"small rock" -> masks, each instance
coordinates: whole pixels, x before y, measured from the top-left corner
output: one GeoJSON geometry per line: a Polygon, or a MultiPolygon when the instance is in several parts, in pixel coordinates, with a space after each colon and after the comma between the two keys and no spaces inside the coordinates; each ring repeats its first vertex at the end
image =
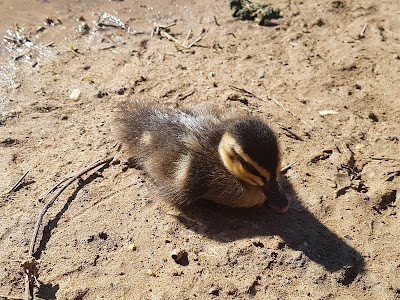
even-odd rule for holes
{"type": "Polygon", "coordinates": [[[314,21],[311,25],[312,26],[316,26],[321,27],[321,26],[325,25],[325,23],[323,19],[319,18],[318,19],[314,21]]]}
{"type": "Polygon", "coordinates": [[[189,264],[188,255],[187,251],[180,249],[173,249],[171,253],[171,256],[177,264],[184,266],[190,265],[189,264]]]}
{"type": "Polygon", "coordinates": [[[368,115],[368,118],[372,120],[373,122],[377,122],[379,121],[378,117],[374,112],[370,112],[368,115]]]}
{"type": "Polygon", "coordinates": [[[136,244],[132,243],[128,246],[129,251],[133,251],[132,252],[137,250],[136,244]]]}
{"type": "Polygon", "coordinates": [[[185,250],[175,249],[174,248],[171,252],[171,256],[175,261],[179,261],[183,256],[186,253],[187,254],[185,250]]]}
{"type": "Polygon", "coordinates": [[[260,79],[261,79],[265,77],[265,71],[261,68],[260,67],[257,71],[257,74],[260,79]]]}
{"type": "Polygon", "coordinates": [[[99,238],[103,240],[107,240],[108,236],[108,234],[103,232],[102,232],[98,234],[99,238]]]}
{"type": "Polygon", "coordinates": [[[279,242],[277,246],[278,249],[281,250],[285,248],[286,247],[286,243],[284,242],[279,242]]]}
{"type": "Polygon", "coordinates": [[[259,276],[257,276],[256,280],[254,280],[250,286],[248,288],[247,293],[248,293],[253,296],[256,295],[257,291],[256,287],[259,285],[260,285],[259,280],[262,278],[259,276]]]}
{"type": "Polygon", "coordinates": [[[351,181],[347,173],[343,171],[339,171],[337,175],[336,176],[336,183],[337,187],[336,194],[336,198],[338,198],[340,196],[345,194],[351,185],[352,182],[351,181]]]}
{"type": "Polygon", "coordinates": [[[355,279],[359,273],[359,272],[356,266],[345,266],[340,273],[338,279],[337,277],[337,282],[343,284],[341,285],[347,286],[351,284],[355,279]]]}
{"type": "Polygon", "coordinates": [[[69,97],[72,100],[76,101],[80,98],[81,92],[79,89],[73,89],[71,92],[71,93],[69,97]]]}
{"type": "Polygon", "coordinates": [[[64,114],[60,116],[60,120],[67,120],[68,118],[68,116],[64,114]]]}
{"type": "Polygon", "coordinates": [[[260,248],[264,248],[264,244],[262,242],[258,241],[254,241],[253,244],[255,246],[260,248]]]}
{"type": "Polygon", "coordinates": [[[82,22],[80,26],[78,28],[78,32],[79,32],[83,35],[85,35],[89,33],[90,32],[90,28],[88,24],[86,22],[82,22]]]}
{"type": "Polygon", "coordinates": [[[119,165],[121,162],[121,160],[117,158],[116,157],[113,161],[112,159],[111,165],[119,165]]]}
{"type": "Polygon", "coordinates": [[[238,291],[237,288],[231,285],[228,285],[226,289],[227,290],[227,294],[231,296],[237,295],[238,291]]]}
{"type": "Polygon", "coordinates": [[[152,277],[156,277],[156,275],[153,270],[149,269],[147,269],[146,272],[146,274],[152,277]]]}
{"type": "Polygon", "coordinates": [[[208,294],[216,296],[219,296],[219,293],[221,289],[219,288],[221,287],[215,286],[214,285],[212,286],[211,287],[208,292],[208,294]]]}

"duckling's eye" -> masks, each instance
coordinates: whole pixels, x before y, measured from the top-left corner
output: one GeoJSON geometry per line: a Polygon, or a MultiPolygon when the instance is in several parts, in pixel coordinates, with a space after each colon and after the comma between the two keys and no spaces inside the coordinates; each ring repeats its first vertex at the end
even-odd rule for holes
{"type": "Polygon", "coordinates": [[[267,179],[259,173],[255,167],[254,167],[240,156],[234,149],[232,149],[232,153],[234,153],[236,158],[237,158],[244,168],[250,173],[260,178],[264,184],[267,180],[267,179]]]}

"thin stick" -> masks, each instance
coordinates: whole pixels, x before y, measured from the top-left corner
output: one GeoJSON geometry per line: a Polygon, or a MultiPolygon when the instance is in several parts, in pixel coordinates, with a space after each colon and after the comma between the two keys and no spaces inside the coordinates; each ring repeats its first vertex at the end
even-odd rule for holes
{"type": "Polygon", "coordinates": [[[192,95],[197,91],[195,89],[185,94],[178,97],[177,98],[178,101],[180,101],[184,100],[188,97],[192,95]]]}
{"type": "Polygon", "coordinates": [[[294,162],[288,165],[281,169],[281,174],[285,173],[294,166],[297,162],[297,161],[294,162]]]}
{"type": "Polygon", "coordinates": [[[192,30],[190,29],[185,39],[182,43],[182,46],[185,47],[187,42],[190,37],[192,33],[192,30]]]}
{"type": "Polygon", "coordinates": [[[61,180],[54,186],[42,196],[39,199],[39,201],[45,199],[48,195],[54,191],[63,183],[67,180],[73,176],[67,176],[69,177],[65,177],[61,180]]]}
{"type": "Polygon", "coordinates": [[[165,25],[159,24],[155,24],[154,27],[163,28],[161,29],[166,29],[176,25],[178,23],[175,21],[173,22],[165,25]]]}
{"type": "Polygon", "coordinates": [[[296,118],[304,124],[308,126],[308,127],[312,127],[310,125],[301,118],[294,113],[290,110],[287,108],[283,106],[283,104],[276,99],[271,97],[270,100],[274,101],[273,102],[284,110],[286,111],[296,118]]]}
{"type": "Polygon", "coordinates": [[[374,160],[390,161],[394,161],[397,159],[385,157],[371,156],[370,158],[374,160]]]}
{"type": "Polygon", "coordinates": [[[160,34],[161,36],[166,38],[171,41],[174,42],[174,43],[179,45],[180,44],[178,40],[174,37],[165,31],[164,30],[160,30],[160,34]]]}
{"type": "Polygon", "coordinates": [[[218,26],[220,26],[220,25],[217,20],[216,16],[215,15],[213,16],[215,24],[218,26]]]}
{"type": "Polygon", "coordinates": [[[367,22],[363,27],[359,35],[360,38],[364,38],[365,36],[365,34],[368,24],[367,22]]]}
{"type": "Polygon", "coordinates": [[[154,37],[154,35],[159,35],[162,37],[166,38],[171,41],[175,43],[176,45],[186,49],[189,49],[202,39],[202,38],[206,32],[204,29],[199,33],[197,38],[192,42],[188,45],[187,44],[189,39],[192,34],[192,30],[189,30],[188,34],[183,42],[181,42],[176,38],[167,32],[167,29],[172,26],[176,25],[176,22],[173,22],[173,23],[165,25],[156,24],[155,22],[154,27],[151,33],[151,37],[154,37]]]}
{"type": "Polygon", "coordinates": [[[38,216],[38,219],[35,226],[34,233],[32,237],[28,254],[30,258],[33,254],[39,228],[44,215],[48,209],[60,195],[70,184],[83,175],[88,172],[101,165],[106,164],[112,161],[113,157],[109,158],[104,159],[98,161],[92,165],[84,169],[76,175],[70,178],[60,190],[54,195],[52,199],[45,204],[45,205],[40,212],[38,216]]]}
{"type": "MultiPolygon", "coordinates": [[[[76,175],[72,177],[66,177],[70,179],[65,184],[44,206],[40,212],[35,226],[29,249],[28,256],[31,261],[29,261],[31,268],[25,268],[25,299],[29,300],[33,299],[33,284],[31,279],[31,275],[35,276],[31,269],[35,269],[35,263],[37,263],[33,256],[34,248],[41,223],[43,219],[44,215],[49,208],[67,187],[86,173],[101,165],[107,164],[112,161],[113,157],[109,157],[102,160],[97,161],[92,165],[84,169],[76,175]]],[[[50,190],[53,190],[58,187],[59,183],[50,190]]],[[[63,182],[64,180],[60,181],[63,182]]]]}
{"type": "Polygon", "coordinates": [[[303,138],[302,138],[287,127],[286,126],[282,124],[277,122],[277,123],[281,128],[282,129],[288,133],[287,136],[297,140],[304,141],[303,138]]]}
{"type": "MultiPolygon", "coordinates": [[[[268,97],[268,100],[272,101],[278,106],[284,110],[289,113],[303,123],[309,127],[311,127],[310,125],[298,116],[284,106],[281,102],[276,99],[272,97],[268,97]]],[[[233,86],[230,85],[231,88],[237,91],[244,93],[245,95],[253,97],[262,101],[266,102],[268,101],[264,99],[247,90],[233,86]]]]}
{"type": "Polygon", "coordinates": [[[19,179],[11,188],[8,192],[9,193],[13,192],[20,184],[22,181],[26,176],[29,172],[29,170],[25,172],[19,179]]]}
{"type": "Polygon", "coordinates": [[[0,298],[2,298],[14,300],[22,300],[25,298],[21,297],[8,295],[4,295],[0,294],[0,298]]]}
{"type": "Polygon", "coordinates": [[[195,44],[201,40],[204,35],[204,32],[202,33],[197,37],[199,38],[197,38],[191,43],[186,47],[184,47],[188,49],[190,48],[195,45],[195,44]]]}

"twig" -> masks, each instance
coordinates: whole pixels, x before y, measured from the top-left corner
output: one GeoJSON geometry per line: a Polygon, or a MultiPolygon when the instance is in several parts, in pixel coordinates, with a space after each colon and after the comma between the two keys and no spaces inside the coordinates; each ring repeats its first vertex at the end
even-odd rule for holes
{"type": "Polygon", "coordinates": [[[189,30],[188,34],[185,39],[182,43],[176,38],[167,32],[167,29],[172,26],[176,25],[176,22],[166,25],[154,24],[154,28],[151,33],[151,37],[154,37],[155,34],[168,39],[169,40],[175,43],[175,45],[179,46],[186,49],[189,49],[202,39],[202,38],[206,32],[207,31],[203,29],[195,40],[188,45],[186,45],[192,33],[192,30],[189,30]]]}
{"type": "Polygon", "coordinates": [[[165,25],[154,23],[154,27],[151,33],[151,37],[154,37],[154,33],[155,34],[159,35],[160,34],[160,30],[163,29],[167,29],[175,25],[176,25],[176,21],[173,22],[165,25]]]}
{"type": "Polygon", "coordinates": [[[54,195],[52,199],[48,201],[44,207],[42,209],[38,216],[38,219],[35,226],[34,233],[32,237],[28,254],[31,257],[33,254],[39,228],[44,215],[48,209],[60,195],[70,184],[83,175],[88,172],[101,165],[107,164],[108,163],[112,161],[113,157],[109,158],[108,158],[98,161],[92,165],[84,169],[76,175],[70,178],[60,190],[54,195]]]}
{"type": "Polygon", "coordinates": [[[202,30],[197,38],[191,43],[188,46],[184,47],[184,48],[188,49],[195,45],[195,44],[201,40],[205,33],[205,32],[206,31],[202,30]]]}
{"type": "Polygon", "coordinates": [[[276,99],[275,98],[271,98],[269,99],[273,101],[273,102],[284,110],[286,111],[294,117],[298,119],[298,120],[304,124],[309,127],[311,127],[310,125],[301,118],[294,113],[290,110],[287,108],[283,106],[283,104],[276,99]]]}
{"type": "Polygon", "coordinates": [[[13,192],[18,187],[22,181],[26,176],[29,172],[29,170],[25,172],[19,179],[11,188],[8,192],[9,193],[13,192]]]}
{"type": "Polygon", "coordinates": [[[286,173],[289,169],[297,163],[297,161],[294,162],[288,165],[281,169],[280,173],[282,174],[286,173]]]}
{"type": "Polygon", "coordinates": [[[220,25],[217,20],[216,16],[215,15],[213,16],[215,24],[218,26],[220,26],[220,25]]]}
{"type": "Polygon", "coordinates": [[[183,95],[177,97],[177,100],[180,101],[184,100],[188,97],[192,95],[197,91],[195,89],[183,95]]]}
{"type": "MultiPolygon", "coordinates": [[[[301,118],[295,114],[287,108],[279,101],[276,99],[272,97],[268,97],[268,100],[269,100],[273,102],[278,106],[293,116],[301,122],[309,127],[311,127],[310,125],[301,118]]],[[[248,96],[250,96],[262,101],[267,102],[267,100],[264,99],[247,90],[233,86],[230,85],[231,88],[235,90],[243,93],[248,96]]]]}
{"type": "Polygon", "coordinates": [[[164,37],[173,42],[174,42],[174,43],[179,45],[180,43],[177,39],[165,31],[164,30],[160,30],[159,34],[163,37],[164,37]]]}
{"type": "Polygon", "coordinates": [[[284,125],[280,123],[277,122],[277,123],[281,128],[282,129],[288,133],[289,134],[285,134],[289,137],[297,140],[304,141],[300,136],[295,133],[290,129],[284,125]]]}
{"type": "MultiPolygon", "coordinates": [[[[101,165],[107,164],[112,161],[113,157],[110,157],[96,162],[90,166],[84,169],[76,175],[72,177],[66,177],[69,178],[62,188],[46,203],[40,212],[35,226],[29,249],[28,254],[28,259],[23,264],[25,272],[25,299],[29,300],[33,299],[33,282],[32,278],[35,278],[37,270],[36,266],[38,263],[33,256],[34,250],[35,245],[40,226],[43,219],[44,215],[49,208],[67,187],[86,173],[101,165]]],[[[49,191],[46,195],[57,188],[64,181],[64,179],[49,191]]]]}
{"type": "Polygon", "coordinates": [[[192,30],[190,29],[185,39],[182,43],[182,46],[185,47],[188,40],[191,36],[192,32],[192,30]]]}
{"type": "Polygon", "coordinates": [[[370,158],[374,160],[390,161],[394,161],[397,159],[385,157],[371,156],[370,158]]]}
{"type": "Polygon", "coordinates": [[[15,300],[22,300],[25,298],[21,297],[8,295],[4,295],[0,294],[0,298],[15,300]]]}
{"type": "Polygon", "coordinates": [[[51,47],[56,43],[54,41],[49,43],[45,45],[43,46],[45,47],[51,47]]]}
{"type": "Polygon", "coordinates": [[[178,23],[175,21],[173,22],[165,25],[159,24],[155,24],[155,27],[160,27],[158,28],[166,29],[176,25],[178,23]]]}
{"type": "Polygon", "coordinates": [[[39,203],[42,199],[43,201],[48,195],[54,191],[63,183],[67,180],[73,176],[67,176],[69,177],[65,177],[62,179],[54,186],[42,196],[39,199],[39,203]]]}
{"type": "Polygon", "coordinates": [[[360,38],[364,38],[365,36],[365,34],[368,24],[367,22],[363,27],[359,35],[360,38]]]}
{"type": "Polygon", "coordinates": [[[229,87],[248,96],[254,97],[255,98],[259,98],[256,95],[249,91],[242,88],[240,88],[230,85],[229,87]]]}

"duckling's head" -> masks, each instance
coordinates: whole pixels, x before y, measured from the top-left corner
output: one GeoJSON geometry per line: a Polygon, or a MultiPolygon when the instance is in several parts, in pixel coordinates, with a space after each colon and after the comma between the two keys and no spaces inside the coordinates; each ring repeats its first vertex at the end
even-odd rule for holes
{"type": "Polygon", "coordinates": [[[287,211],[289,202],[283,191],[281,190],[277,180],[280,173],[281,163],[279,146],[277,138],[271,128],[260,120],[255,118],[244,118],[232,123],[223,134],[218,148],[219,154],[225,167],[235,176],[242,181],[252,185],[261,187],[268,200],[270,206],[274,211],[282,213],[287,211]]]}

